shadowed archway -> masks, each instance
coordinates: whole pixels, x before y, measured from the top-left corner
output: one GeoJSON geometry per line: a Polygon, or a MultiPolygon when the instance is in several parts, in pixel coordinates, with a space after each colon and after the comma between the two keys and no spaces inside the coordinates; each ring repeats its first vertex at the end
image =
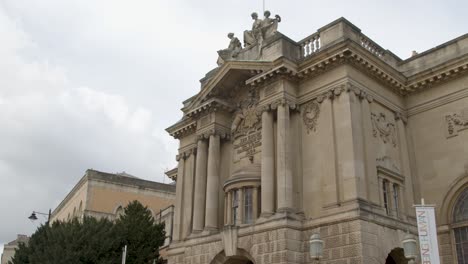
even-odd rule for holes
{"type": "Polygon", "coordinates": [[[394,248],[388,255],[385,264],[407,264],[408,262],[409,261],[405,258],[403,249],[401,248],[394,248]]]}
{"type": "Polygon", "coordinates": [[[250,255],[247,251],[238,248],[237,250],[237,254],[234,256],[227,257],[225,254],[224,250],[217,254],[214,258],[210,263],[211,264],[254,264],[253,258],[250,255]]]}

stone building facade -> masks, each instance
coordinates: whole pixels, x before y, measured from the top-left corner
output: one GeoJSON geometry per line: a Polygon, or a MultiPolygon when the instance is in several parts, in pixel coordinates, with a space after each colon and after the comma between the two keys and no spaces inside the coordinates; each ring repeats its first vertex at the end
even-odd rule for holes
{"type": "Polygon", "coordinates": [[[404,60],[378,45],[347,20],[340,18],[297,43],[277,31],[268,36],[255,26],[247,34],[257,38],[257,42],[240,49],[232,33],[230,48],[219,52],[218,67],[201,79],[201,89],[196,95],[183,102],[183,118],[166,130],[179,141],[174,231],[173,240],[168,250],[169,264],[240,263],[313,263],[308,252],[310,235],[318,232],[324,241],[324,255],[320,263],[330,264],[373,263],[406,263],[400,243],[407,231],[417,236],[416,219],[413,205],[424,198],[428,204],[435,204],[441,257],[441,263],[468,263],[468,226],[468,78],[468,34],[404,60]]]}
{"type": "MultiPolygon", "coordinates": [[[[59,221],[67,221],[74,218],[80,218],[84,216],[90,216],[98,218],[107,218],[112,220],[124,213],[124,208],[131,202],[136,200],[148,207],[156,221],[165,223],[165,229],[167,238],[163,247],[169,245],[172,232],[172,220],[174,212],[175,192],[175,185],[149,181],[138,178],[126,173],[109,173],[101,172],[96,170],[88,169],[85,174],[64,199],[51,214],[50,222],[59,221]]],[[[162,251],[162,256],[166,253],[162,251]]]]}
{"type": "Polygon", "coordinates": [[[7,264],[11,261],[14,256],[16,249],[18,249],[20,243],[27,245],[29,241],[29,236],[25,235],[18,234],[16,239],[4,245],[3,254],[2,252],[0,264],[7,264]]]}

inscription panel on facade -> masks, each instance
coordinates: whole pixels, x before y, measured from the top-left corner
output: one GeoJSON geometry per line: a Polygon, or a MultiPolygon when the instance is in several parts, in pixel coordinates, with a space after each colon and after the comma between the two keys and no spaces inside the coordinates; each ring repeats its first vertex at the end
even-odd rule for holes
{"type": "Polygon", "coordinates": [[[237,161],[244,158],[249,158],[253,156],[257,153],[261,152],[261,131],[253,131],[247,135],[242,136],[234,140],[234,152],[235,150],[234,160],[237,161]]]}

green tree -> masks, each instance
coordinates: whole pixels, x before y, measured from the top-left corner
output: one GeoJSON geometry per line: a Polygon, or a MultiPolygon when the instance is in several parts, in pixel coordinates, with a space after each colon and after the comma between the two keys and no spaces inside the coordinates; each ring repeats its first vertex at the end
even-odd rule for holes
{"type": "Polygon", "coordinates": [[[117,263],[120,257],[120,242],[114,238],[118,235],[114,224],[110,221],[106,219],[97,220],[91,217],[84,217],[82,221],[74,220],[67,222],[54,222],[51,226],[45,225],[40,226],[36,232],[31,237],[29,241],[28,246],[22,245],[17,249],[14,257],[11,262],[13,264],[38,263],[71,263],[69,264],[80,263],[117,263]]]}
{"type": "Polygon", "coordinates": [[[120,263],[122,256],[122,247],[127,245],[127,263],[138,264],[156,263],[161,263],[158,250],[165,240],[164,225],[155,223],[150,211],[139,202],[133,201],[124,210],[124,215],[114,222],[106,219],[97,219],[90,217],[85,217],[80,221],[76,219],[66,222],[55,222],[51,225],[41,225],[30,239],[28,245],[20,244],[10,264],[23,264],[36,263],[59,264],[65,263],[70,264],[107,264],[120,263]]]}
{"type": "Polygon", "coordinates": [[[165,238],[164,225],[156,223],[149,209],[137,201],[132,201],[124,210],[124,214],[116,221],[116,225],[122,245],[123,246],[127,245],[127,263],[141,264],[152,263],[155,259],[157,264],[161,262],[158,249],[162,246],[165,238]]]}

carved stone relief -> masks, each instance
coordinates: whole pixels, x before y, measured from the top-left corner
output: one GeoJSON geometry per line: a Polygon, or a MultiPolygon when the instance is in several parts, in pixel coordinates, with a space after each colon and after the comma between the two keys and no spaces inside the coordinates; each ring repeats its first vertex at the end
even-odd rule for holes
{"type": "Polygon", "coordinates": [[[447,137],[451,137],[459,135],[458,134],[458,132],[463,130],[468,129],[468,108],[467,108],[463,110],[461,114],[453,113],[455,114],[449,114],[445,116],[445,118],[447,126],[447,137]]]}
{"type": "Polygon", "coordinates": [[[259,147],[261,146],[261,112],[258,108],[258,104],[259,98],[258,91],[254,90],[250,90],[247,98],[244,100],[238,103],[238,110],[232,123],[231,129],[232,137],[234,140],[233,144],[235,160],[237,161],[243,158],[249,158],[252,162],[254,154],[260,151],[259,147]]]}
{"type": "Polygon", "coordinates": [[[395,162],[390,156],[384,156],[376,159],[377,166],[383,167],[389,170],[396,172],[396,173],[400,173],[400,169],[395,162]]]}
{"type": "Polygon", "coordinates": [[[386,117],[384,113],[381,113],[378,115],[374,113],[371,113],[371,117],[373,129],[373,135],[374,137],[378,137],[378,136],[382,139],[385,144],[390,143],[395,147],[397,146],[396,133],[396,131],[395,124],[390,122],[386,120],[386,117]]]}
{"type": "Polygon", "coordinates": [[[320,106],[318,102],[314,100],[307,103],[302,107],[302,118],[308,134],[312,131],[316,132],[317,122],[320,112],[320,106]]]}

